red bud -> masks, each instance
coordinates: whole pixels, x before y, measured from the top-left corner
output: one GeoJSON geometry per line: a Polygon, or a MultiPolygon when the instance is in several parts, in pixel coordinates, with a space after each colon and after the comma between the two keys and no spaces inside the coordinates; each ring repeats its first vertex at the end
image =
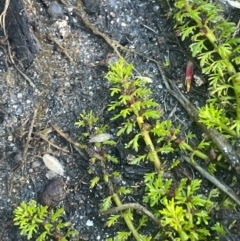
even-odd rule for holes
{"type": "Polygon", "coordinates": [[[185,81],[187,88],[187,92],[191,91],[190,90],[191,85],[193,76],[193,63],[190,61],[188,61],[186,69],[186,74],[185,81]]]}

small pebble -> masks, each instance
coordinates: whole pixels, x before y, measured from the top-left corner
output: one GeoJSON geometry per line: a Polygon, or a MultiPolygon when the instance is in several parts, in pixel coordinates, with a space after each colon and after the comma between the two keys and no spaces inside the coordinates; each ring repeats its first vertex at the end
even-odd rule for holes
{"type": "Polygon", "coordinates": [[[93,226],[93,221],[89,220],[87,220],[86,225],[87,226],[93,226]]]}
{"type": "Polygon", "coordinates": [[[51,171],[49,171],[46,173],[46,177],[50,180],[53,179],[57,177],[57,174],[51,171]]]}
{"type": "Polygon", "coordinates": [[[115,18],[116,16],[117,15],[113,12],[111,12],[109,13],[111,17],[115,18]]]}
{"type": "Polygon", "coordinates": [[[52,18],[57,18],[63,16],[63,8],[61,7],[57,1],[52,1],[49,6],[48,11],[49,15],[50,14],[52,18]]]}
{"type": "Polygon", "coordinates": [[[18,99],[21,99],[23,95],[21,94],[23,93],[18,93],[17,95],[18,99]]]}
{"type": "Polygon", "coordinates": [[[21,115],[22,113],[22,109],[21,108],[17,108],[16,113],[16,115],[21,115]]]}
{"type": "Polygon", "coordinates": [[[17,153],[14,157],[14,161],[17,162],[21,162],[22,160],[22,153],[17,153]]]}
{"type": "Polygon", "coordinates": [[[66,192],[64,186],[64,184],[62,180],[57,178],[57,179],[50,180],[45,187],[43,191],[39,196],[39,203],[45,206],[55,207],[62,201],[66,198],[66,192]]]}
{"type": "Polygon", "coordinates": [[[157,5],[156,4],[153,8],[154,11],[158,11],[160,7],[157,5]]]}
{"type": "Polygon", "coordinates": [[[36,168],[40,166],[41,166],[41,162],[39,161],[34,161],[31,166],[34,170],[36,168]]]}

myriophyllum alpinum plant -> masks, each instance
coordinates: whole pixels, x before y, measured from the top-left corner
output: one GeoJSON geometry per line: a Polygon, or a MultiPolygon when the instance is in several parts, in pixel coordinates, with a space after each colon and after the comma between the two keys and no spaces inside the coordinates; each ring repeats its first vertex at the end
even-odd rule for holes
{"type": "Polygon", "coordinates": [[[240,63],[240,38],[236,36],[237,32],[237,27],[235,23],[230,21],[224,17],[224,11],[222,5],[207,0],[176,0],[175,5],[178,11],[175,15],[176,23],[176,28],[180,29],[182,40],[184,40],[189,36],[193,42],[189,46],[192,52],[193,57],[197,57],[199,59],[202,72],[207,75],[209,81],[210,99],[207,101],[213,103],[208,108],[200,111],[200,116],[201,122],[205,123],[208,127],[215,127],[219,129],[223,126],[227,127],[227,132],[234,136],[240,136],[240,74],[238,66],[240,63]],[[211,121],[207,118],[211,115],[215,118],[211,121]],[[222,116],[219,115],[219,109],[222,110],[222,116]],[[206,117],[205,114],[209,111],[212,111],[206,117]]]}

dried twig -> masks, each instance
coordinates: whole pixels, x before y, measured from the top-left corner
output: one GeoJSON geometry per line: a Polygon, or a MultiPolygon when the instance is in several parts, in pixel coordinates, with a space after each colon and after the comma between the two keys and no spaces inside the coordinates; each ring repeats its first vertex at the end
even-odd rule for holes
{"type": "Polygon", "coordinates": [[[16,171],[20,169],[23,165],[26,167],[26,159],[27,153],[33,130],[34,124],[37,116],[37,112],[38,110],[39,109],[35,108],[31,124],[29,130],[26,143],[25,144],[22,156],[22,160],[21,164],[18,165],[14,168],[13,168],[9,174],[8,181],[8,195],[12,194],[11,193],[12,187],[12,182],[16,171]]]}
{"type": "Polygon", "coordinates": [[[52,132],[52,128],[49,128],[45,129],[41,131],[38,132],[38,135],[51,146],[52,146],[58,149],[63,152],[69,153],[69,151],[63,148],[62,148],[48,140],[47,135],[47,134],[52,132]]]}
{"type": "Polygon", "coordinates": [[[137,203],[128,203],[126,204],[122,204],[122,205],[117,207],[111,208],[105,211],[101,211],[100,214],[103,215],[111,214],[112,213],[122,211],[130,208],[133,209],[137,210],[143,213],[156,223],[158,225],[160,225],[160,223],[159,219],[155,217],[152,213],[143,206],[137,203]]]}
{"type": "Polygon", "coordinates": [[[0,159],[0,163],[4,161],[6,159],[15,152],[12,152],[4,156],[0,159]]]}
{"type": "Polygon", "coordinates": [[[52,36],[50,35],[52,34],[47,34],[47,39],[51,41],[56,44],[56,45],[68,59],[71,63],[71,64],[75,65],[75,63],[71,57],[68,53],[66,49],[66,48],[63,47],[61,43],[60,43],[52,36]]]}
{"type": "Polygon", "coordinates": [[[233,190],[223,183],[222,183],[216,178],[212,175],[210,174],[196,163],[197,162],[192,162],[189,157],[184,157],[184,160],[188,162],[190,164],[203,176],[217,187],[223,192],[229,196],[232,199],[240,206],[240,200],[238,196],[236,196],[233,190]]]}
{"type": "Polygon", "coordinates": [[[86,14],[81,3],[80,2],[80,6],[77,6],[77,7],[71,4],[67,3],[68,2],[64,0],[60,0],[60,2],[69,8],[73,9],[74,14],[76,14],[81,20],[87,28],[91,30],[94,34],[103,38],[114,50],[118,56],[119,57],[121,57],[120,52],[119,54],[118,48],[125,49],[125,47],[119,44],[119,42],[115,40],[111,39],[105,34],[98,30],[93,24],[88,21],[86,14]]]}
{"type": "Polygon", "coordinates": [[[26,156],[29,146],[29,145],[31,138],[33,130],[33,129],[37,115],[38,110],[37,106],[34,111],[33,117],[31,123],[27,138],[27,140],[25,144],[22,157],[23,159],[24,164],[26,167],[26,156]]]}
{"type": "Polygon", "coordinates": [[[84,154],[82,150],[82,145],[81,147],[80,143],[76,142],[69,136],[58,128],[57,126],[53,125],[51,125],[52,127],[56,132],[70,143],[73,144],[79,153],[84,159],[88,160],[88,157],[84,154]]]}
{"type": "Polygon", "coordinates": [[[14,66],[17,71],[25,78],[30,85],[31,86],[35,89],[36,89],[36,86],[30,78],[19,69],[15,62],[11,53],[11,49],[9,41],[7,39],[7,43],[8,55],[11,62],[14,66]]]}
{"type": "Polygon", "coordinates": [[[79,180],[77,183],[78,184],[75,184],[74,189],[75,195],[79,186],[83,181],[86,175],[85,173],[79,180]]]}
{"type": "Polygon", "coordinates": [[[9,7],[10,0],[6,0],[5,3],[3,11],[0,16],[0,24],[3,29],[4,34],[6,37],[6,35],[5,20],[8,7],[9,7]]]}
{"type": "Polygon", "coordinates": [[[74,145],[78,147],[80,147],[80,144],[77,142],[76,142],[69,136],[61,130],[56,126],[51,124],[52,128],[61,136],[69,142],[74,145]]]}
{"type": "Polygon", "coordinates": [[[36,89],[36,86],[30,78],[25,74],[21,71],[15,63],[15,61],[14,61],[12,56],[11,53],[9,41],[7,41],[8,49],[8,55],[12,57],[10,57],[12,63],[16,69],[27,81],[30,85],[31,86],[35,89],[36,89]]]}
{"type": "MultiPolygon", "coordinates": [[[[69,8],[74,10],[73,11],[81,20],[86,27],[92,31],[94,35],[99,36],[105,40],[108,45],[112,48],[119,58],[121,58],[122,57],[118,49],[124,50],[125,52],[129,52],[135,54],[136,52],[127,48],[122,45],[117,41],[108,37],[106,34],[98,30],[93,24],[89,22],[86,14],[83,8],[81,1],[78,7],[75,6],[66,2],[65,0],[60,0],[62,4],[63,4],[69,8]]],[[[137,69],[135,67],[134,70],[139,74],[137,75],[141,75],[137,69]]]]}

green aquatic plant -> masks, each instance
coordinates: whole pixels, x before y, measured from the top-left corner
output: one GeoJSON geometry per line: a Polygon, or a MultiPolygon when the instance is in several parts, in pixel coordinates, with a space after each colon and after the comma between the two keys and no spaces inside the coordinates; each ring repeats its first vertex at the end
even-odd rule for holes
{"type": "MultiPolygon", "coordinates": [[[[163,177],[168,171],[161,160],[161,155],[166,155],[177,150],[186,151],[193,161],[197,156],[207,161],[208,157],[203,151],[209,146],[209,142],[202,140],[197,146],[192,147],[190,143],[194,136],[190,133],[183,138],[180,135],[180,126],[174,126],[171,120],[162,120],[161,107],[152,98],[152,93],[149,86],[150,82],[148,78],[142,77],[135,78],[132,73],[134,65],[125,63],[124,59],[120,59],[116,62],[111,64],[106,77],[110,84],[110,94],[112,98],[108,108],[110,114],[112,113],[111,123],[117,124],[117,128],[116,139],[121,139],[122,144],[131,152],[135,153],[130,161],[131,165],[141,164],[147,162],[152,163],[156,171],[155,173],[145,173],[144,185],[146,186],[144,198],[144,202],[148,206],[151,218],[157,223],[157,229],[162,230],[159,235],[166,238],[166,237],[178,240],[185,240],[198,237],[202,240],[211,235],[217,235],[215,230],[222,231],[220,224],[213,224],[211,229],[208,224],[210,217],[210,211],[216,204],[210,199],[214,196],[213,192],[206,197],[196,193],[199,191],[201,181],[182,179],[174,194],[171,193],[173,179],[166,179],[163,177]],[[185,219],[180,215],[186,215],[185,219]],[[175,226],[177,222],[179,226],[175,226]]],[[[123,219],[129,229],[123,231],[119,230],[115,236],[107,240],[127,240],[132,236],[138,241],[142,240],[144,241],[153,240],[153,234],[143,235],[140,231],[151,222],[144,213],[140,218],[136,219],[136,214],[133,207],[122,201],[133,194],[135,188],[126,186],[122,184],[122,173],[118,170],[113,170],[112,165],[118,163],[118,158],[111,153],[111,148],[117,145],[118,141],[108,139],[101,142],[91,142],[92,148],[90,152],[90,164],[89,171],[93,176],[90,184],[90,188],[94,188],[100,183],[105,183],[109,191],[109,195],[104,198],[100,206],[100,213],[106,213],[115,207],[122,212],[115,214],[113,212],[106,222],[106,227],[111,227],[123,219]],[[98,164],[102,168],[102,174],[94,166],[98,164]],[[127,209],[122,209],[125,204],[127,209]]],[[[95,125],[93,136],[101,133],[103,134],[109,132],[110,127],[106,125],[103,130],[100,123],[95,125]]],[[[83,133],[89,133],[91,128],[87,121],[80,127],[84,127],[83,133]]],[[[179,164],[179,160],[173,160],[169,169],[173,168],[179,164]]],[[[76,124],[81,123],[89,114],[85,113],[76,124]]],[[[144,211],[144,206],[139,208],[144,211]]]]}
{"type": "MultiPolygon", "coordinates": [[[[161,150],[157,150],[154,145],[150,136],[149,129],[150,127],[146,120],[153,119],[159,119],[161,116],[161,111],[158,104],[151,98],[151,92],[150,88],[147,88],[146,85],[148,83],[149,79],[141,77],[132,80],[132,75],[133,65],[129,64],[127,66],[123,58],[119,60],[119,61],[110,65],[110,70],[105,77],[109,82],[112,85],[110,89],[112,97],[119,96],[116,100],[111,102],[108,109],[109,111],[113,111],[119,107],[121,107],[120,112],[112,117],[112,121],[123,117],[124,121],[121,125],[117,134],[119,136],[125,133],[128,134],[132,132],[136,125],[139,127],[140,131],[127,145],[127,147],[133,147],[134,151],[138,151],[139,145],[139,139],[142,137],[146,145],[149,148],[148,159],[153,162],[155,167],[158,172],[163,172],[163,167],[158,155],[161,150]]],[[[168,146],[169,148],[166,147],[166,152],[168,148],[170,152],[172,148],[168,146]]]]}
{"type": "Polygon", "coordinates": [[[48,206],[44,206],[37,204],[35,200],[32,200],[28,203],[22,201],[20,205],[14,209],[14,225],[19,226],[20,231],[21,229],[20,235],[26,236],[28,240],[33,239],[37,241],[53,240],[51,239],[62,241],[66,241],[70,238],[78,237],[78,231],[73,228],[71,223],[63,221],[62,216],[64,212],[64,208],[58,208],[55,212],[52,208],[50,211],[48,206]]]}
{"type": "Polygon", "coordinates": [[[173,184],[172,179],[164,180],[161,175],[153,173],[149,173],[145,175],[144,182],[146,186],[144,199],[143,200],[151,206],[154,210],[155,215],[159,218],[161,224],[165,231],[163,235],[172,239],[170,240],[182,241],[189,240],[193,241],[204,240],[211,236],[212,231],[217,229],[219,234],[224,234],[225,232],[220,224],[209,225],[211,218],[210,212],[217,206],[211,199],[218,196],[220,192],[216,189],[213,189],[206,197],[198,193],[201,184],[201,180],[195,179],[190,181],[185,178],[181,179],[180,184],[173,184]],[[164,207],[159,208],[160,204],[164,207]]]}
{"type": "Polygon", "coordinates": [[[180,30],[182,39],[190,38],[192,42],[189,46],[193,57],[196,57],[199,61],[202,72],[208,76],[210,96],[208,100],[209,104],[199,110],[199,114],[200,122],[206,124],[209,128],[213,127],[235,137],[240,137],[240,74],[238,66],[240,63],[240,38],[236,36],[237,32],[237,25],[233,22],[229,21],[224,15],[224,8],[218,3],[206,0],[177,0],[174,4],[177,10],[175,14],[176,28],[180,30]]]}

